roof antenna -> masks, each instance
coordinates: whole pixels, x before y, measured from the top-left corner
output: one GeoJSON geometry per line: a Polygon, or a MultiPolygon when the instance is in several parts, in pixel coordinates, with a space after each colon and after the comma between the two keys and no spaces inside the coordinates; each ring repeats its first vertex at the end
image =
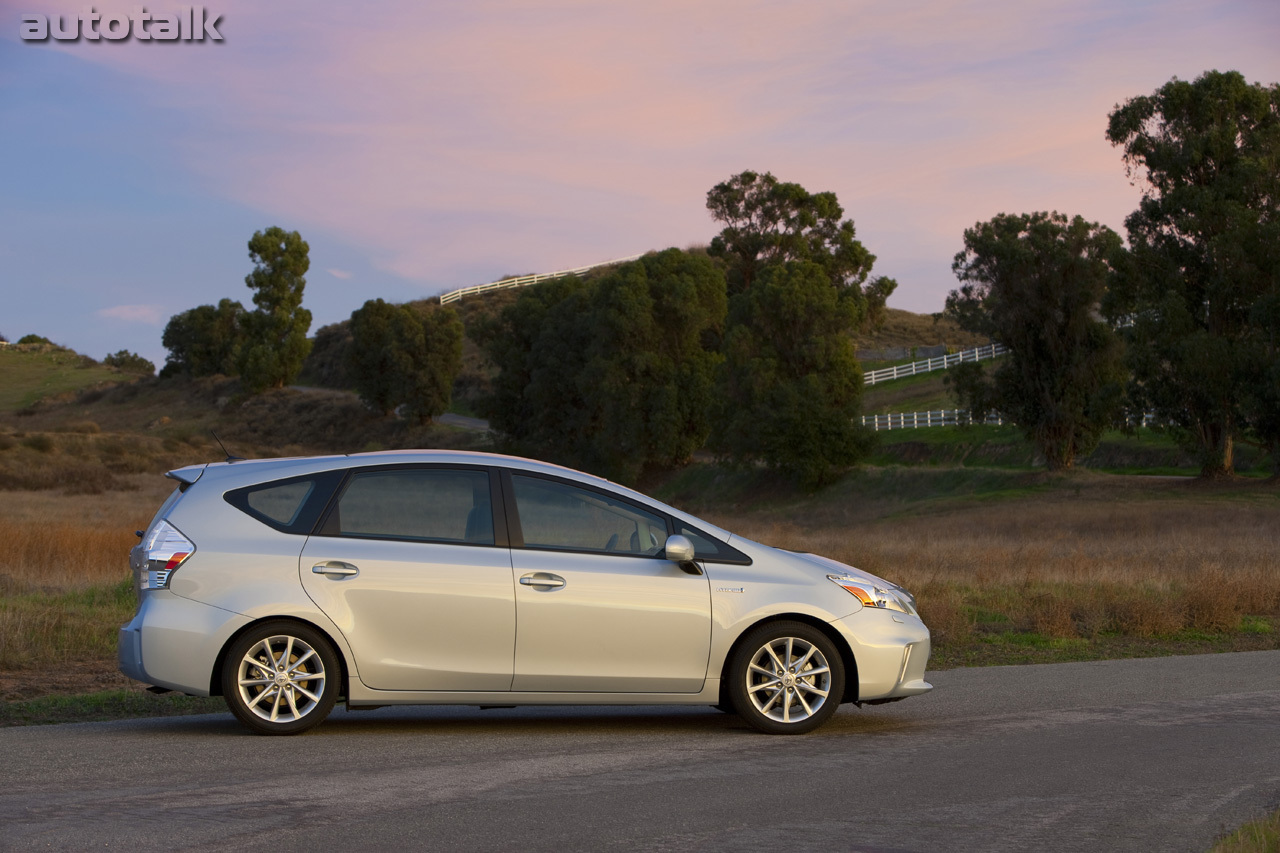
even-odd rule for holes
{"type": "Polygon", "coordinates": [[[214,430],[211,427],[210,431],[213,436],[223,451],[226,456],[226,462],[230,463],[236,461],[244,461],[244,457],[234,456],[228,451],[222,441],[214,430]]]}

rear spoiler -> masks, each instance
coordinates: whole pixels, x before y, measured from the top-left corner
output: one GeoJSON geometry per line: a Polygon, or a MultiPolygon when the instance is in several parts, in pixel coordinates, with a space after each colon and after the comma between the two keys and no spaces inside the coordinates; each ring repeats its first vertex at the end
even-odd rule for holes
{"type": "Polygon", "coordinates": [[[165,477],[178,481],[183,484],[188,486],[195,483],[200,477],[207,466],[207,463],[203,463],[172,470],[166,473],[165,477]]]}

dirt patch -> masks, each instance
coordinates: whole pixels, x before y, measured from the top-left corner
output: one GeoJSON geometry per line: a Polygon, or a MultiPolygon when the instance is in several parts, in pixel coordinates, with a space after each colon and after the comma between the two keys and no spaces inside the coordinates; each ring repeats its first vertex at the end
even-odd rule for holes
{"type": "Polygon", "coordinates": [[[145,686],[124,676],[116,667],[115,661],[92,660],[52,664],[44,668],[12,671],[0,671],[0,699],[7,701],[27,700],[49,695],[71,695],[92,693],[110,690],[126,690],[143,693],[145,686]]]}

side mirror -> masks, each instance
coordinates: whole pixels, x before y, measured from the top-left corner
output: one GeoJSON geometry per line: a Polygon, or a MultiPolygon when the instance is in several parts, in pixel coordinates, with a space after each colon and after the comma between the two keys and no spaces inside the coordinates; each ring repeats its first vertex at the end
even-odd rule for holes
{"type": "Polygon", "coordinates": [[[694,561],[695,551],[694,545],[686,536],[676,534],[669,537],[665,544],[665,556],[667,560],[677,563],[681,569],[690,574],[701,575],[702,571],[694,561]]]}

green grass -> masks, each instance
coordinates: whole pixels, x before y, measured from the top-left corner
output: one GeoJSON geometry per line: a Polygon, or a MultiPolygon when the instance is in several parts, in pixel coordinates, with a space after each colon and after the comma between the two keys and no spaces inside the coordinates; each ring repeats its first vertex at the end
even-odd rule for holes
{"type": "Polygon", "coordinates": [[[35,663],[43,665],[51,662],[112,657],[115,653],[116,629],[131,618],[137,604],[129,579],[110,586],[93,586],[73,591],[39,591],[0,595],[0,636],[6,640],[0,648],[0,669],[15,669],[35,663]]]}
{"type": "MultiPolygon", "coordinates": [[[[1033,469],[1043,466],[1033,445],[1016,426],[974,426],[884,430],[877,433],[878,446],[867,461],[872,465],[951,466],[1033,469]]],[[[1170,435],[1144,429],[1132,436],[1112,429],[1104,434],[1098,447],[1088,456],[1076,461],[1079,468],[1112,474],[1196,476],[1200,469],[1192,455],[1180,447],[1170,435]]],[[[1259,478],[1269,477],[1272,469],[1269,457],[1258,448],[1239,444],[1235,456],[1237,475],[1259,478]]]]}
{"type": "Polygon", "coordinates": [[[15,411],[26,407],[45,397],[75,391],[105,382],[120,382],[124,376],[112,368],[97,364],[89,364],[84,357],[70,350],[50,348],[47,352],[19,351],[12,346],[0,347],[0,411],[15,411]]]}
{"type": "Polygon", "coordinates": [[[864,414],[880,414],[906,412],[933,411],[957,408],[957,404],[944,382],[946,371],[932,372],[864,386],[862,401],[864,414]]]}
{"type": "Polygon", "coordinates": [[[1280,853],[1280,809],[1267,816],[1244,825],[1214,845],[1210,853],[1280,853]]]}
{"type": "Polygon", "coordinates": [[[226,711],[226,705],[220,697],[203,698],[174,694],[155,695],[151,693],[119,690],[78,695],[53,695],[27,700],[0,703],[0,727],[103,721],[144,717],[154,717],[217,713],[226,711]]]}
{"type": "Polygon", "coordinates": [[[976,634],[971,641],[935,647],[930,657],[929,670],[943,670],[964,667],[1042,664],[1264,650],[1280,648],[1266,617],[1245,617],[1259,619],[1268,623],[1268,634],[1217,632],[1188,629],[1158,637],[1140,637],[1112,634],[1091,638],[1070,638],[1052,637],[1033,631],[1000,630],[976,634]]]}

